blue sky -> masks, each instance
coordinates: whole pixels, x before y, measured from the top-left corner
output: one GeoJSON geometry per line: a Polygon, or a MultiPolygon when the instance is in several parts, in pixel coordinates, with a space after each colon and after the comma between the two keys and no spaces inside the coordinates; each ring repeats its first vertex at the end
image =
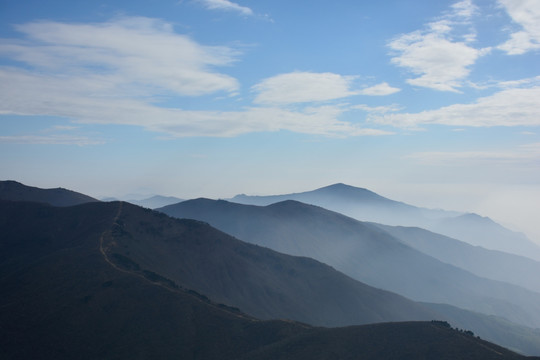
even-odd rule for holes
{"type": "Polygon", "coordinates": [[[429,1],[425,0],[351,1],[211,0],[149,1],[0,1],[0,177],[40,187],[66,187],[98,197],[156,193],[181,197],[229,197],[238,193],[273,194],[308,190],[338,182],[369,188],[385,196],[422,206],[473,211],[515,225],[540,241],[540,229],[536,218],[540,211],[540,41],[540,2],[532,0],[429,1]]]}

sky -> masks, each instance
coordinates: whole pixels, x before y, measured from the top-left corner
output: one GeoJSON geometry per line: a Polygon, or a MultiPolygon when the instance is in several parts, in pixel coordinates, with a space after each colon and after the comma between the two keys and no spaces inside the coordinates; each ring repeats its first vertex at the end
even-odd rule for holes
{"type": "Polygon", "coordinates": [[[188,199],[197,197],[228,198],[240,193],[263,195],[305,191],[339,182],[369,189],[387,197],[419,206],[480,213],[526,233],[540,244],[540,2],[536,0],[388,0],[382,1],[182,0],[160,1],[0,0],[0,177],[43,188],[64,187],[99,198],[162,194],[188,199]]]}

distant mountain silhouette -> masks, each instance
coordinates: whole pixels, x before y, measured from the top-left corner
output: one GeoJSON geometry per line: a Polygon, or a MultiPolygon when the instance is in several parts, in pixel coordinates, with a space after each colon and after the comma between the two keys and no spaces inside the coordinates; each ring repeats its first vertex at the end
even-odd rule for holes
{"type": "Polygon", "coordinates": [[[474,214],[464,214],[455,212],[417,207],[389,199],[363,188],[359,188],[343,184],[336,184],[311,191],[283,195],[257,196],[237,195],[229,201],[243,204],[263,206],[286,200],[294,200],[309,204],[315,205],[350,216],[358,220],[374,222],[387,225],[420,227],[490,249],[503,251],[532,258],[540,262],[540,247],[531,241],[523,234],[509,230],[487,218],[474,214]]]}
{"type": "Polygon", "coordinates": [[[98,200],[86,195],[62,188],[44,189],[28,186],[15,181],[7,180],[9,181],[0,181],[0,200],[23,201],[29,201],[45,203],[55,206],[71,206],[91,202],[97,202],[98,200]]]}
{"type": "Polygon", "coordinates": [[[185,200],[176,197],[168,196],[155,195],[155,196],[140,200],[128,200],[126,201],[139,206],[148,208],[153,209],[173,204],[180,202],[185,200]]]}
{"type": "Polygon", "coordinates": [[[482,278],[457,267],[444,263],[405,244],[375,225],[362,222],[328,210],[294,201],[286,201],[263,207],[233,203],[221,200],[196,199],[158,209],[171,216],[201,220],[243,240],[289,254],[310,257],[330,265],[350,276],[369,285],[395,292],[417,301],[451,304],[462,308],[504,317],[526,326],[540,327],[540,294],[511,284],[482,278]]]}
{"type": "Polygon", "coordinates": [[[448,237],[419,228],[409,227],[397,227],[375,224],[408,245],[443,262],[457,266],[479,276],[495,280],[503,281],[524,287],[540,293],[540,277],[533,274],[540,274],[540,262],[521,256],[494,250],[490,250],[448,237]]]}
{"type": "MultiPolygon", "coordinates": [[[[298,260],[233,239],[203,223],[189,220],[177,220],[125,203],[92,203],[66,208],[59,208],[37,203],[0,201],[0,284],[3,295],[0,300],[0,359],[131,359],[148,358],[171,359],[295,359],[315,358],[350,359],[352,355],[368,359],[424,358],[459,359],[470,357],[477,359],[520,359],[524,357],[460,331],[453,330],[441,322],[421,322],[393,323],[326,329],[289,321],[261,321],[226,305],[222,305],[150,268],[158,254],[180,246],[190,250],[192,263],[210,260],[206,267],[213,268],[212,255],[196,251],[214,249],[216,257],[227,243],[232,247],[226,255],[235,254],[260,261],[262,271],[287,271],[298,260]],[[281,263],[282,257],[290,259],[288,263],[281,263]],[[265,258],[275,256],[273,264],[265,258]]],[[[298,259],[300,266],[319,267],[318,263],[309,259],[298,259]]],[[[172,271],[173,265],[165,255],[163,267],[172,271]]],[[[214,277],[228,271],[225,267],[213,269],[214,277]]],[[[303,275],[290,273],[289,278],[303,275]]]]}
{"type": "Polygon", "coordinates": [[[510,230],[504,227],[487,217],[483,217],[476,214],[464,214],[459,216],[451,217],[440,219],[437,223],[430,227],[432,231],[439,233],[468,242],[473,245],[481,246],[487,248],[516,254],[534,259],[540,262],[540,247],[536,244],[530,241],[524,234],[510,230]]]}

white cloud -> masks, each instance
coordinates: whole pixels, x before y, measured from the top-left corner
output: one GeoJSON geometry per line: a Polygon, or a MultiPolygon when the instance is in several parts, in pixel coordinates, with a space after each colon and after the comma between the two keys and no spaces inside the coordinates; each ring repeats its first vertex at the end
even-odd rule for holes
{"type": "Polygon", "coordinates": [[[355,78],[351,76],[343,76],[338,74],[330,73],[294,72],[290,73],[282,74],[269,78],[265,79],[258,84],[253,86],[253,90],[258,93],[255,99],[255,103],[262,104],[286,104],[333,100],[358,94],[359,93],[351,90],[352,82],[355,78]]]}
{"type": "Polygon", "coordinates": [[[467,26],[469,18],[476,12],[476,8],[471,1],[462,1],[452,6],[452,10],[436,21],[428,24],[426,29],[400,35],[387,44],[393,51],[395,55],[390,61],[396,65],[407,69],[412,73],[419,76],[406,80],[409,84],[433,89],[441,91],[450,91],[457,92],[470,72],[470,66],[474,64],[479,57],[487,53],[490,49],[477,49],[467,44],[475,40],[475,33],[470,31],[460,35],[462,40],[458,41],[452,37],[452,33],[457,26],[467,26]]]}
{"type": "Polygon", "coordinates": [[[364,89],[360,91],[359,90],[359,94],[373,96],[384,96],[388,95],[393,94],[400,91],[401,89],[393,87],[391,87],[388,83],[384,82],[364,89]]]}
{"type": "Polygon", "coordinates": [[[198,0],[207,8],[213,10],[217,10],[234,11],[239,13],[243,15],[253,15],[253,11],[249,8],[227,0],[198,0]]]}
{"type": "MultiPolygon", "coordinates": [[[[330,136],[383,135],[390,132],[374,129],[366,129],[357,124],[339,120],[340,115],[348,109],[337,106],[322,106],[292,110],[275,107],[292,103],[330,100],[357,94],[349,89],[354,78],[333,74],[293,73],[267,79],[253,89],[258,92],[257,101],[264,106],[235,111],[192,111],[160,106],[157,101],[159,96],[166,100],[179,96],[193,96],[211,94],[221,90],[234,95],[239,86],[235,78],[215,71],[215,67],[231,65],[237,55],[234,50],[226,47],[200,45],[188,37],[174,33],[171,25],[158,20],[138,17],[121,19],[97,24],[68,24],[53,22],[37,22],[21,25],[16,28],[27,36],[24,40],[4,40],[0,45],[0,54],[25,66],[0,66],[0,114],[56,116],[66,118],[76,123],[119,124],[138,126],[173,137],[194,136],[232,136],[252,132],[287,130],[297,132],[330,136]]],[[[49,136],[5,137],[1,140],[5,142],[85,143],[83,137],[49,136]]]]}
{"type": "Polygon", "coordinates": [[[533,50],[540,49],[540,2],[536,0],[499,0],[499,2],[505,9],[514,22],[516,22],[523,29],[510,34],[511,38],[506,42],[497,47],[511,55],[515,55],[522,54],[528,51],[533,50]]]}
{"type": "Polygon", "coordinates": [[[0,46],[0,54],[25,63],[36,70],[36,74],[43,73],[54,74],[69,80],[90,85],[98,96],[142,96],[161,92],[182,95],[196,96],[221,91],[234,92],[239,88],[236,79],[213,70],[214,67],[230,65],[233,61],[237,52],[226,47],[200,45],[186,36],[174,33],[170,24],[154,19],[137,17],[125,18],[98,24],[69,24],[53,22],[35,22],[17,26],[18,30],[27,36],[26,41],[3,40],[0,46]]]}
{"type": "Polygon", "coordinates": [[[540,126],[540,86],[528,88],[512,88],[501,91],[490,96],[480,98],[470,104],[456,104],[433,110],[416,113],[408,113],[377,115],[370,116],[370,120],[377,123],[402,127],[415,127],[430,124],[436,124],[454,126],[486,127],[497,126],[540,126]]]}

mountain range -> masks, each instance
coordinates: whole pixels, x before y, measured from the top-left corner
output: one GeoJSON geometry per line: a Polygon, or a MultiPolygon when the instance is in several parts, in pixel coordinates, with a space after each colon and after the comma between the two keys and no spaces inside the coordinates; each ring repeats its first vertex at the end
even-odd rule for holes
{"type": "Polygon", "coordinates": [[[55,207],[43,204],[15,201],[0,201],[0,285],[5,295],[0,302],[0,358],[183,358],[187,359],[252,358],[298,359],[305,358],[348,358],[361,355],[366,359],[415,358],[464,358],[472,354],[477,358],[520,358],[516,354],[479,339],[468,332],[451,329],[445,321],[388,323],[340,328],[319,328],[311,325],[335,326],[373,322],[430,319],[446,320],[464,328],[470,324],[490,328],[499,343],[528,354],[540,354],[540,334],[504,320],[447,306],[414,302],[393,293],[377,289],[352,279],[324,264],[308,258],[285,255],[260,246],[245,243],[198,221],[172,219],[165,215],[122,202],[100,203],[95,201],[74,207],[55,207]],[[303,323],[286,320],[263,320],[277,318],[299,320],[303,323]]]}
{"type": "MultiPolygon", "coordinates": [[[[368,359],[427,358],[455,359],[473,353],[477,359],[519,359],[519,355],[475,337],[471,334],[454,330],[443,322],[406,322],[336,328],[319,328],[300,323],[282,320],[262,321],[243,313],[238,309],[211,301],[207,297],[152,270],[152,256],[144,258],[142,250],[165,251],[163,243],[191,244],[196,250],[207,242],[205,250],[221,242],[230,242],[238,248],[238,254],[249,257],[245,252],[271,252],[235,240],[203,223],[190,220],[176,220],[124,203],[95,203],[66,208],[60,208],[34,203],[1,201],[0,206],[2,238],[0,264],[0,285],[4,291],[0,306],[0,356],[7,359],[181,358],[186,359],[250,359],[261,358],[284,359],[323,358],[347,359],[355,355],[368,359]],[[134,253],[133,258],[120,254],[120,250],[128,254],[134,253]],[[159,239],[163,244],[153,244],[159,239]]],[[[307,262],[307,266],[322,266],[312,260],[288,257],[292,263],[307,262]]],[[[280,267],[277,260],[277,271],[293,269],[280,267]]],[[[206,262],[200,266],[214,267],[206,262]]]]}
{"type": "Polygon", "coordinates": [[[421,208],[386,198],[366,189],[354,187],[340,183],[314,190],[305,192],[281,195],[261,196],[250,196],[243,194],[233,197],[230,201],[243,204],[264,206],[287,200],[294,200],[309,204],[316,205],[354,218],[358,220],[397,226],[419,227],[489,249],[498,250],[528,257],[540,261],[540,247],[527,238],[524,234],[507,229],[488,218],[469,213],[467,214],[437,209],[421,208]]]}
{"type": "Polygon", "coordinates": [[[504,317],[514,322],[533,327],[540,327],[540,294],[511,284],[482,278],[460,268],[444,263],[405,244],[380,228],[319,207],[290,200],[272,204],[264,207],[238,204],[220,200],[196,199],[158,209],[170,216],[195,219],[208,222],[213,226],[242,240],[273,249],[277,251],[298,256],[307,256],[323,262],[352,277],[373,286],[398,293],[414,300],[448,304],[475,311],[504,317]]]}

